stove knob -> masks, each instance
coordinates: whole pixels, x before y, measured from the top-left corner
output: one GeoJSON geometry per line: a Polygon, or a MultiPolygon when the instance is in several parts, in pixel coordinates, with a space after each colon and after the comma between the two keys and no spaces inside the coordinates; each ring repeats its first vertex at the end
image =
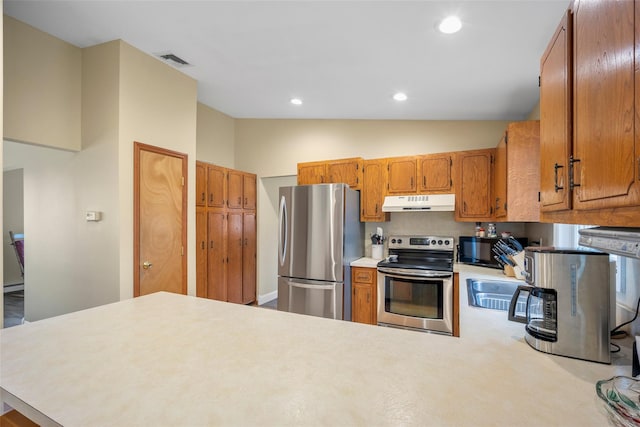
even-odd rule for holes
{"type": "Polygon", "coordinates": [[[395,239],[391,239],[391,243],[395,244],[396,243],[396,239],[394,238],[395,239]]]}
{"type": "Polygon", "coordinates": [[[450,241],[449,240],[445,240],[444,243],[447,247],[448,246],[450,245],[450,241]]]}
{"type": "Polygon", "coordinates": [[[436,244],[436,240],[431,240],[431,245],[435,245],[436,244]]]}
{"type": "Polygon", "coordinates": [[[402,239],[399,239],[397,240],[398,244],[402,244],[402,239]]]}
{"type": "Polygon", "coordinates": [[[438,240],[438,245],[442,245],[443,243],[443,241],[442,240],[438,240]]]}

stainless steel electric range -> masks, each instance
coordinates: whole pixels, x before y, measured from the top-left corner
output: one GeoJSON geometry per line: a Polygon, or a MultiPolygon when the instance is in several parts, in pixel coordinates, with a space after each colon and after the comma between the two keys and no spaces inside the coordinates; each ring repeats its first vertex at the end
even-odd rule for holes
{"type": "Polygon", "coordinates": [[[378,305],[378,325],[453,335],[453,279],[454,241],[453,237],[433,236],[390,236],[388,240],[389,257],[377,263],[378,305]]]}

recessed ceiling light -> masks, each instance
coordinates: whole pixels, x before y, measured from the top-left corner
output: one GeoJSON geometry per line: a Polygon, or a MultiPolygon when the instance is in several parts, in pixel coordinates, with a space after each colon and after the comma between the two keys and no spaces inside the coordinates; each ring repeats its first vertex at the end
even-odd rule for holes
{"type": "Polygon", "coordinates": [[[405,93],[399,92],[393,95],[393,99],[397,101],[403,101],[407,100],[407,96],[405,93]]]}
{"type": "Polygon", "coordinates": [[[303,102],[302,101],[300,98],[293,98],[289,101],[293,104],[296,105],[302,105],[303,102]]]}
{"type": "Polygon", "coordinates": [[[442,20],[438,27],[441,32],[446,34],[450,34],[458,32],[462,28],[462,24],[460,20],[457,16],[449,16],[442,20]]]}

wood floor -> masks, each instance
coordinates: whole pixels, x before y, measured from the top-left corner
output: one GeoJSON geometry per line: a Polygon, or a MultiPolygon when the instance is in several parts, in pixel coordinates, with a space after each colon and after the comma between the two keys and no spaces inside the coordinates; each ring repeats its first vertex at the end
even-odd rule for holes
{"type": "Polygon", "coordinates": [[[24,290],[19,290],[21,291],[8,292],[4,294],[4,326],[5,328],[22,324],[24,316],[24,290]]]}

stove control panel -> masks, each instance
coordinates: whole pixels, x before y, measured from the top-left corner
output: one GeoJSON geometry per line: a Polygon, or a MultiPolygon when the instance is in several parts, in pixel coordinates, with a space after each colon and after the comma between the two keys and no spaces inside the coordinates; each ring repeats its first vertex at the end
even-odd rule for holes
{"type": "Polygon", "coordinates": [[[450,236],[389,236],[388,243],[389,249],[426,249],[435,250],[454,251],[454,238],[450,236]]]}

